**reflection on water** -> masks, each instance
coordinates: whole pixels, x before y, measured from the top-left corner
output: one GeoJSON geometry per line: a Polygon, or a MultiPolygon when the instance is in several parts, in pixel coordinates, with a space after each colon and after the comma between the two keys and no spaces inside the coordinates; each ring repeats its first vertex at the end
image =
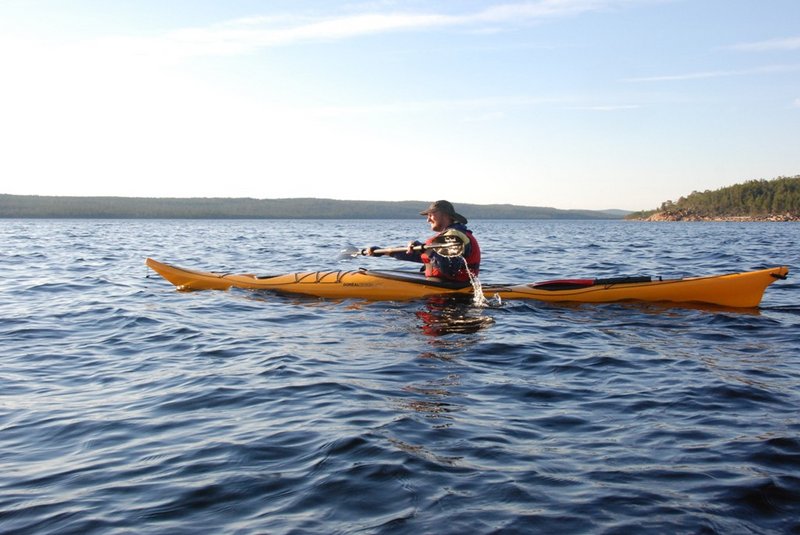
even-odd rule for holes
{"type": "Polygon", "coordinates": [[[405,399],[400,403],[403,408],[424,416],[427,419],[440,422],[433,427],[445,428],[450,426],[455,414],[463,409],[462,406],[452,401],[453,394],[452,389],[457,388],[461,383],[459,374],[449,374],[440,380],[429,380],[422,386],[410,385],[404,386],[403,391],[415,397],[405,399]]]}
{"type": "Polygon", "coordinates": [[[422,322],[421,328],[424,334],[431,336],[441,336],[456,333],[475,333],[492,325],[494,321],[492,317],[488,316],[483,308],[476,307],[472,299],[466,300],[460,297],[435,297],[429,299],[426,303],[424,310],[417,311],[416,315],[422,322]]]}
{"type": "Polygon", "coordinates": [[[464,458],[460,456],[446,456],[435,454],[423,446],[410,444],[395,438],[390,438],[389,442],[405,453],[439,465],[452,466],[457,466],[459,462],[464,458]]]}

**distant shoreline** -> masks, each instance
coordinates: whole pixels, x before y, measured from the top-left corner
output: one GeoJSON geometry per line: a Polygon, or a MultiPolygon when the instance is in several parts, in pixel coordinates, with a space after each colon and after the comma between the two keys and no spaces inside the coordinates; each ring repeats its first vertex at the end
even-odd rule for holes
{"type": "Polygon", "coordinates": [[[646,217],[636,217],[628,218],[628,221],[651,222],[800,222],[800,217],[790,214],[772,214],[760,216],[704,216],[688,213],[669,213],[659,212],[646,217]]]}
{"type": "MultiPolygon", "coordinates": [[[[276,219],[410,219],[419,217],[419,212],[429,206],[429,201],[353,201],[311,198],[273,199],[232,198],[154,198],[132,197],[67,197],[0,194],[0,218],[41,219],[276,219]]],[[[565,210],[543,207],[533,207],[505,204],[483,205],[459,203],[454,200],[457,210],[469,219],[536,219],[553,220],[574,219],[597,220],[621,220],[630,212],[619,210],[598,211],[588,210],[565,210]]]]}

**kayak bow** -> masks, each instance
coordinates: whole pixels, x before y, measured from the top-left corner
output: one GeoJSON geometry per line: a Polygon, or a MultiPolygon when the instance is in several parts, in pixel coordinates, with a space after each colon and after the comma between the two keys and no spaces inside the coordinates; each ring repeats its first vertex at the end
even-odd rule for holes
{"type": "MultiPolygon", "coordinates": [[[[789,270],[785,266],[740,273],[664,280],[647,277],[631,277],[612,279],[572,279],[529,284],[482,284],[486,296],[498,295],[501,299],[529,299],[554,302],[600,303],[627,301],[702,303],[730,307],[758,307],[766,288],[777,279],[785,279],[789,270]]],[[[226,290],[233,287],[252,290],[266,290],[328,298],[355,298],[371,300],[406,300],[445,295],[472,295],[471,285],[427,278],[417,272],[374,270],[328,271],[294,273],[272,276],[195,271],[166,264],[148,258],[145,264],[181,290],[226,290]]]]}

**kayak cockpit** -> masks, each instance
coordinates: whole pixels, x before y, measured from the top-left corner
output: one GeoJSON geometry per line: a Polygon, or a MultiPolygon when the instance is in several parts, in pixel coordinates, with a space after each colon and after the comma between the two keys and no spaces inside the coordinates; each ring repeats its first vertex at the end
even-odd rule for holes
{"type": "Polygon", "coordinates": [[[426,277],[424,273],[418,272],[399,271],[391,270],[363,270],[364,273],[373,276],[386,279],[411,283],[453,290],[459,290],[472,286],[469,282],[454,281],[432,277],[426,277]]]}

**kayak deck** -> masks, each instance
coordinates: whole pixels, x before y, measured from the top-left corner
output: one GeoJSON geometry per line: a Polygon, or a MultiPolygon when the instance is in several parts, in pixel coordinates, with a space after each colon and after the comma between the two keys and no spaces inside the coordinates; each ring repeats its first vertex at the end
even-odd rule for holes
{"type": "MultiPolygon", "coordinates": [[[[554,302],[602,303],[624,301],[672,302],[681,303],[703,303],[728,307],[749,308],[758,306],[767,287],[778,279],[785,279],[789,270],[785,266],[747,272],[667,280],[653,280],[649,277],[630,277],[611,279],[573,279],[526,284],[482,284],[483,291],[488,296],[496,295],[503,299],[529,299],[554,302]]],[[[469,284],[427,278],[419,273],[399,271],[343,270],[294,273],[272,276],[197,271],[162,263],[148,257],[146,264],[180,290],[226,290],[233,287],[252,290],[266,290],[328,298],[357,298],[371,300],[406,300],[445,295],[471,295],[473,290],[469,284]]]]}

